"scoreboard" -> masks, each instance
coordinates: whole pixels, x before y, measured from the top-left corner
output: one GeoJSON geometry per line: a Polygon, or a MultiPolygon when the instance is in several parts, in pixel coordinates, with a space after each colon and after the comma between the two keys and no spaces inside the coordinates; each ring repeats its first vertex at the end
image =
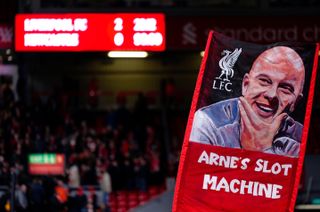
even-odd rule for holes
{"type": "Polygon", "coordinates": [[[15,18],[15,51],[106,51],[165,51],[165,18],[164,14],[158,13],[121,13],[103,14],[73,13],[71,14],[18,14],[15,18]]]}

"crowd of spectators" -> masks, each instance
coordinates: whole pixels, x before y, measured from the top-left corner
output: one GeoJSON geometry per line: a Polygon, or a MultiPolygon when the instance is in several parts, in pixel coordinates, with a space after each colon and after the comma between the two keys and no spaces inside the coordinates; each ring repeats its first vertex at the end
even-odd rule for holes
{"type": "MultiPolygon", "coordinates": [[[[174,170],[177,165],[177,159],[173,159],[174,162],[162,163],[163,152],[162,131],[163,127],[160,110],[150,110],[144,96],[140,94],[137,99],[136,105],[130,111],[126,106],[125,97],[120,97],[116,109],[105,111],[75,108],[71,110],[66,105],[60,95],[52,95],[44,100],[34,95],[30,106],[15,100],[9,85],[2,85],[0,96],[0,211],[8,210],[10,195],[6,188],[10,189],[13,174],[16,179],[15,204],[18,211],[34,210],[39,211],[58,211],[58,208],[69,203],[68,208],[75,206],[79,207],[80,200],[71,200],[67,196],[71,188],[83,188],[87,186],[93,186],[106,194],[112,192],[124,190],[131,191],[147,191],[148,187],[154,185],[163,185],[167,171],[174,170]],[[28,157],[29,153],[62,153],[65,157],[65,174],[60,176],[33,176],[28,173],[28,157]]],[[[107,200],[103,199],[103,205],[107,204],[107,200]]],[[[77,194],[81,195],[81,190],[77,190],[77,194]]]]}

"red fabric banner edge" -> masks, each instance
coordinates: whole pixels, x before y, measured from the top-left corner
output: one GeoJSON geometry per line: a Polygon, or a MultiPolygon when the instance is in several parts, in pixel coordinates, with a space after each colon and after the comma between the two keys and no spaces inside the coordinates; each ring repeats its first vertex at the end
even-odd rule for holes
{"type": "Polygon", "coordinates": [[[317,43],[316,46],[314,60],[311,79],[310,81],[309,94],[307,102],[305,117],[304,121],[304,125],[301,142],[300,150],[297,167],[294,185],[293,190],[292,197],[290,201],[289,211],[294,211],[294,209],[298,192],[298,189],[300,181],[303,165],[306,148],[308,135],[309,128],[311,115],[314,96],[314,92],[316,80],[317,71],[319,54],[319,43],[317,43]]]}
{"type": "Polygon", "coordinates": [[[172,210],[173,212],[177,211],[178,200],[179,196],[180,189],[181,179],[185,165],[185,161],[188,148],[190,132],[191,130],[191,126],[193,122],[193,117],[195,112],[202,83],[203,76],[209,52],[210,45],[212,41],[213,37],[213,31],[210,31],[209,34],[205,50],[205,53],[201,63],[200,70],[197,81],[194,93],[190,111],[185,135],[181,153],[180,158],[175,188],[173,201],[172,210]]]}
{"type": "MultiPolygon", "coordinates": [[[[182,175],[186,167],[185,160],[187,153],[188,155],[189,138],[191,130],[194,115],[198,100],[200,90],[203,78],[203,75],[209,51],[210,45],[212,41],[212,37],[214,32],[215,31],[211,30],[209,36],[206,46],[205,54],[201,64],[200,70],[197,81],[189,115],[185,136],[180,157],[180,161],[177,175],[172,210],[174,212],[178,211],[178,205],[181,181],[182,175]]],[[[301,140],[301,144],[298,162],[296,171],[295,176],[294,185],[292,189],[292,196],[289,202],[288,211],[294,211],[301,175],[306,147],[310,122],[311,115],[314,96],[314,92],[316,79],[318,60],[319,49],[320,43],[316,43],[315,54],[313,62],[312,74],[310,82],[308,99],[307,100],[306,110],[304,122],[304,127],[301,140]]]]}

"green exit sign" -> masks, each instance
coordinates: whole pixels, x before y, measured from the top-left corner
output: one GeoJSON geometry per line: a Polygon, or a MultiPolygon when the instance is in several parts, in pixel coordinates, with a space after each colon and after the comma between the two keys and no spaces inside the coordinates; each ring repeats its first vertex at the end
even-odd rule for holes
{"type": "Polygon", "coordinates": [[[65,169],[64,168],[65,159],[63,154],[49,153],[33,153],[28,155],[29,174],[40,175],[59,175],[64,174],[65,169]]]}
{"type": "Polygon", "coordinates": [[[56,158],[56,154],[30,154],[28,160],[29,160],[29,164],[55,164],[57,162],[56,158]]]}

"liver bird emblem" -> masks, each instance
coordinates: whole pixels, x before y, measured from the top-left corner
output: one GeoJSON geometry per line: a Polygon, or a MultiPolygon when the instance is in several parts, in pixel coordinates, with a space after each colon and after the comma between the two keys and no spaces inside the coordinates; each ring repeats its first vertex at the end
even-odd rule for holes
{"type": "Polygon", "coordinates": [[[222,70],[220,76],[217,78],[221,79],[221,78],[224,74],[225,76],[223,80],[228,81],[230,81],[230,78],[232,78],[234,74],[233,66],[234,66],[238,58],[242,51],[242,48],[236,48],[232,53],[228,50],[223,50],[222,55],[225,55],[220,59],[219,64],[219,65],[221,69],[222,70]]]}

